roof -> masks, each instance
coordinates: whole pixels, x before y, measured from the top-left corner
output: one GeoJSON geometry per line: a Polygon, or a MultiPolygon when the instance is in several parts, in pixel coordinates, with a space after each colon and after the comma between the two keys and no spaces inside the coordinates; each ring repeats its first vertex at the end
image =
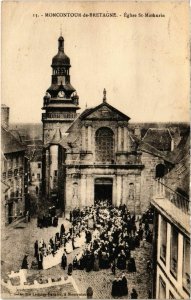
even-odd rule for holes
{"type": "Polygon", "coordinates": [[[174,163],[177,163],[181,161],[189,151],[190,147],[190,128],[186,128],[188,129],[184,132],[184,134],[181,139],[178,145],[174,150],[175,151],[169,152],[168,157],[174,161],[174,163]]]}
{"type": "Polygon", "coordinates": [[[57,128],[53,137],[51,141],[50,140],[50,144],[55,144],[60,143],[58,142],[62,139],[62,135],[60,129],[61,128],[57,128]]]}
{"type": "Polygon", "coordinates": [[[142,151],[161,158],[167,162],[171,163],[172,164],[174,163],[172,159],[169,158],[167,154],[163,154],[165,153],[157,149],[153,146],[138,138],[134,135],[131,132],[130,134],[131,138],[136,142],[138,147],[137,148],[138,151],[142,151]]]}
{"type": "Polygon", "coordinates": [[[16,139],[22,143],[23,143],[22,138],[20,134],[17,130],[9,130],[9,131],[16,139]]]}
{"type": "Polygon", "coordinates": [[[167,157],[173,157],[173,153],[174,155],[174,168],[168,173],[164,176],[166,185],[175,191],[176,191],[187,197],[188,197],[189,193],[190,181],[190,136],[188,133],[188,135],[184,137],[175,151],[174,151],[167,157]]]}
{"type": "Polygon", "coordinates": [[[3,127],[1,127],[1,145],[3,153],[5,154],[24,151],[26,150],[26,147],[18,140],[15,137],[11,132],[7,130],[3,127]]]}
{"type": "Polygon", "coordinates": [[[149,144],[157,149],[161,151],[169,151],[171,150],[171,146],[172,136],[168,128],[149,128],[143,138],[144,142],[148,143],[149,144]]]}
{"type": "Polygon", "coordinates": [[[37,162],[42,161],[42,150],[41,149],[38,149],[34,150],[34,151],[30,160],[32,162],[37,162]]]}
{"type": "Polygon", "coordinates": [[[88,117],[96,111],[100,109],[101,107],[105,106],[110,110],[114,112],[116,114],[120,116],[123,120],[128,121],[131,119],[126,115],[111,105],[107,102],[103,102],[97,106],[93,108],[87,109],[80,115],[80,119],[84,119],[88,117]]]}
{"type": "Polygon", "coordinates": [[[1,108],[9,108],[7,105],[3,104],[1,104],[1,108]]]}

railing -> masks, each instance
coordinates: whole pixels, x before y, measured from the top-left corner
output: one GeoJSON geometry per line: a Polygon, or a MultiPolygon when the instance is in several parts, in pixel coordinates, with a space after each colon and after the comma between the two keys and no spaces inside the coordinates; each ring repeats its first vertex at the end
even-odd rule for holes
{"type": "Polygon", "coordinates": [[[42,116],[42,120],[47,119],[75,119],[77,115],[76,113],[72,113],[68,112],[69,113],[43,113],[42,116]]]}
{"type": "Polygon", "coordinates": [[[187,214],[189,214],[189,203],[190,205],[189,199],[165,185],[164,181],[165,180],[161,178],[156,180],[155,191],[154,196],[158,198],[163,198],[167,199],[177,207],[187,214]]]}

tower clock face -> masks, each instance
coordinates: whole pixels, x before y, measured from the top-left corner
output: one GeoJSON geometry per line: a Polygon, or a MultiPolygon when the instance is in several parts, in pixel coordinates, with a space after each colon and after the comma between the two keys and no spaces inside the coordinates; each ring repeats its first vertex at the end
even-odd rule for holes
{"type": "Polygon", "coordinates": [[[58,97],[63,98],[64,98],[65,94],[64,91],[60,91],[58,94],[58,97]]]}

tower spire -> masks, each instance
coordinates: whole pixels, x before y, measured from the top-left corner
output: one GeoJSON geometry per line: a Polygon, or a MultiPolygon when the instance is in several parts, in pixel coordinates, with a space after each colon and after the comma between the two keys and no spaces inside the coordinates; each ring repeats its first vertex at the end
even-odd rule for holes
{"type": "Polygon", "coordinates": [[[103,94],[103,102],[107,102],[106,99],[106,89],[104,87],[103,94]]]}

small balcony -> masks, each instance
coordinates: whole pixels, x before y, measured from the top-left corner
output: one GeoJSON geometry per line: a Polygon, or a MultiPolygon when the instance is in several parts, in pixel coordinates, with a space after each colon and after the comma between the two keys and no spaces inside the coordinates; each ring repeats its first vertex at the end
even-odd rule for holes
{"type": "Polygon", "coordinates": [[[167,201],[169,201],[178,208],[185,213],[189,214],[189,199],[177,192],[172,190],[172,189],[165,185],[164,180],[162,179],[158,180],[156,180],[155,191],[154,195],[156,199],[157,198],[164,198],[169,200],[167,201]]]}
{"type": "Polygon", "coordinates": [[[174,223],[174,222],[184,231],[186,235],[190,235],[190,211],[189,206],[190,202],[189,202],[188,198],[173,190],[169,187],[165,185],[164,181],[165,180],[161,178],[161,179],[155,181],[153,195],[153,199],[151,200],[151,204],[156,208],[158,212],[164,215],[174,223]]]}
{"type": "Polygon", "coordinates": [[[66,113],[42,113],[42,120],[50,120],[50,121],[54,119],[55,120],[67,120],[65,119],[73,121],[77,116],[77,114],[72,112],[66,112],[68,113],[64,112],[66,113]]]}

